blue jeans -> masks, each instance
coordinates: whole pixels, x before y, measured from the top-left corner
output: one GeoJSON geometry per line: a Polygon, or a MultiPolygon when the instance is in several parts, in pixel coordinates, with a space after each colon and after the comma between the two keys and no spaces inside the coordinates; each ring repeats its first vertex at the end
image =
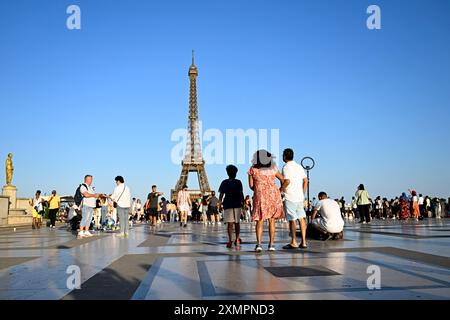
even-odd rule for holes
{"type": "Polygon", "coordinates": [[[104,206],[101,209],[101,225],[105,225],[107,221],[106,216],[107,218],[108,207],[104,206]]]}
{"type": "Polygon", "coordinates": [[[172,210],[170,213],[170,222],[175,222],[176,215],[177,211],[176,210],[172,210]]]}
{"type": "Polygon", "coordinates": [[[89,230],[92,220],[93,216],[94,208],[89,207],[87,206],[83,206],[82,209],[82,219],[80,225],[81,228],[85,227],[89,230]]]}

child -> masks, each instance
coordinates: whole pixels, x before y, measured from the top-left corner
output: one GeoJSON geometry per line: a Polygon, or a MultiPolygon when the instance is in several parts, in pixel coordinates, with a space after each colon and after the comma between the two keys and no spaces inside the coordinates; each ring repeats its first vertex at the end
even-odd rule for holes
{"type": "Polygon", "coordinates": [[[240,232],[240,219],[244,202],[243,187],[241,181],[235,178],[239,169],[233,165],[227,165],[226,171],[229,178],[223,181],[222,182],[219,188],[219,202],[218,204],[219,208],[224,210],[224,222],[227,223],[228,234],[229,240],[226,246],[228,248],[232,248],[232,241],[233,223],[235,227],[236,239],[233,243],[237,246],[241,245],[240,232]],[[222,199],[223,201],[223,207],[222,204],[222,199]]]}
{"type": "Polygon", "coordinates": [[[68,217],[70,228],[72,231],[76,231],[79,230],[79,226],[81,221],[81,211],[79,207],[74,204],[70,207],[68,217]]]}
{"type": "Polygon", "coordinates": [[[38,229],[41,227],[42,221],[42,216],[44,212],[44,200],[41,196],[41,191],[39,190],[37,191],[36,192],[35,197],[29,200],[30,207],[31,205],[32,207],[32,216],[33,218],[32,229],[38,229]]]}

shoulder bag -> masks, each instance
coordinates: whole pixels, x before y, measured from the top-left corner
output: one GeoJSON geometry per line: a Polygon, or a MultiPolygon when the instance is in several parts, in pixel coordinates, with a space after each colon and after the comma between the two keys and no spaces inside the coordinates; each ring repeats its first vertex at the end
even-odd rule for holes
{"type": "Polygon", "coordinates": [[[117,200],[117,202],[116,202],[115,200],[113,203],[113,207],[116,208],[118,207],[118,204],[116,203],[121,199],[121,198],[124,192],[125,192],[126,187],[124,184],[124,188],[121,194],[117,200]]]}

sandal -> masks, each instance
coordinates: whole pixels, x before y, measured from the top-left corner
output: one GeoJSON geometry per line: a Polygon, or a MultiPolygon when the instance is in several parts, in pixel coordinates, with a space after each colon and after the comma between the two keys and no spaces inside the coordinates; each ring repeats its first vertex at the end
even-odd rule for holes
{"type": "Polygon", "coordinates": [[[291,244],[286,244],[288,245],[283,246],[283,249],[287,250],[298,249],[298,247],[296,247],[291,244]]]}

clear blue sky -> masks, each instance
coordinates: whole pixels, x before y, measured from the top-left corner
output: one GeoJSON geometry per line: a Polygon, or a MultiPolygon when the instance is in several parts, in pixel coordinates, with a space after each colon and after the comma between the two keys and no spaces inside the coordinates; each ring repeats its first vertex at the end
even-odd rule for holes
{"type": "MultiPolygon", "coordinates": [[[[314,157],[317,163],[312,173],[312,192],[327,191],[332,197],[351,196],[359,183],[365,183],[371,195],[395,196],[411,187],[428,194],[450,197],[449,143],[450,135],[450,1],[412,0],[268,1],[252,0],[133,1],[5,0],[0,2],[0,153],[2,164],[8,152],[14,153],[15,172],[14,183],[19,189],[19,196],[31,196],[37,188],[49,193],[54,187],[62,194],[72,194],[86,172],[94,175],[97,190],[108,193],[113,189],[115,175],[123,175],[137,197],[144,197],[154,183],[168,195],[180,173],[180,165],[171,163],[170,153],[175,144],[169,139],[174,129],[186,127],[189,83],[187,75],[192,48],[196,49],[196,63],[199,69],[198,86],[199,113],[205,128],[231,129],[244,128],[280,129],[280,148],[293,147],[297,160],[306,155],[314,157]],[[382,12],[382,30],[371,31],[366,28],[366,8],[371,4],[380,5],[382,12]],[[73,3],[79,5],[82,13],[82,29],[71,31],[66,28],[66,8],[73,3]]],[[[213,189],[217,187],[225,175],[224,165],[208,165],[206,169],[213,189]]],[[[240,165],[239,177],[247,184],[247,165],[240,165]]],[[[4,182],[4,169],[0,176],[4,182]]]]}

